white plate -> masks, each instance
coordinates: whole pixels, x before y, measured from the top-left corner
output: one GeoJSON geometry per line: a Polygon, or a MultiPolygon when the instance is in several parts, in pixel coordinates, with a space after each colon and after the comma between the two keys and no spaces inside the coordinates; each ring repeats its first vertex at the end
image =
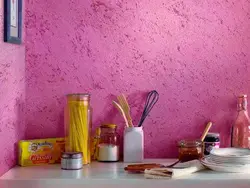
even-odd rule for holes
{"type": "Polygon", "coordinates": [[[204,157],[202,160],[203,162],[208,164],[215,165],[223,166],[234,167],[238,167],[236,168],[241,167],[249,167],[250,169],[250,164],[240,163],[223,163],[217,162],[212,160],[207,157],[204,157]]]}
{"type": "Polygon", "coordinates": [[[232,165],[230,166],[235,165],[250,165],[250,161],[236,160],[229,160],[231,161],[224,160],[218,160],[214,159],[209,156],[207,156],[206,158],[205,156],[205,160],[209,163],[212,163],[222,165],[232,165]]]}
{"type": "Polygon", "coordinates": [[[212,163],[210,163],[205,159],[201,159],[201,163],[208,168],[215,171],[221,172],[238,173],[250,173],[250,165],[231,165],[233,166],[225,165],[221,165],[220,163],[220,165],[212,163]]]}
{"type": "Polygon", "coordinates": [[[208,159],[207,161],[212,163],[221,164],[228,164],[239,165],[237,164],[242,165],[250,165],[250,162],[248,161],[219,161],[211,159],[208,159]]]}
{"type": "Polygon", "coordinates": [[[218,159],[232,160],[237,159],[250,160],[250,156],[248,157],[249,156],[245,157],[234,157],[230,156],[230,157],[223,156],[209,155],[210,157],[218,159]]]}
{"type": "Polygon", "coordinates": [[[210,160],[220,163],[239,163],[250,164],[250,159],[246,158],[230,158],[220,157],[222,158],[211,156],[207,156],[208,160],[210,160]]]}
{"type": "Polygon", "coordinates": [[[249,149],[237,148],[215,148],[211,150],[210,155],[218,157],[236,158],[238,157],[243,158],[241,157],[245,158],[249,158],[248,157],[250,158],[250,151],[249,149]]]}
{"type": "Polygon", "coordinates": [[[221,159],[230,160],[239,159],[246,160],[250,160],[250,156],[248,157],[225,157],[227,156],[223,157],[224,156],[209,155],[211,157],[215,159],[221,159]]]}

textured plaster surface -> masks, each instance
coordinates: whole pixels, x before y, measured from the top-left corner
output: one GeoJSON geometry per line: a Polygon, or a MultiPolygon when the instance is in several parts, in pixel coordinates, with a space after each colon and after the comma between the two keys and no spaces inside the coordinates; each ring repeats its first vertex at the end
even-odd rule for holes
{"type": "Polygon", "coordinates": [[[0,0],[0,176],[9,169],[16,164],[17,158],[17,141],[24,138],[24,119],[25,121],[24,114],[25,90],[25,48],[24,44],[20,45],[16,45],[8,43],[3,43],[3,0],[0,0]]]}
{"type": "MultiPolygon", "coordinates": [[[[146,93],[154,88],[160,93],[160,99],[144,123],[145,139],[145,157],[177,157],[177,151],[176,142],[185,138],[199,138],[208,120],[212,120],[215,124],[212,131],[221,133],[222,146],[228,146],[230,129],[236,114],[236,96],[241,93],[250,94],[250,0],[244,0],[120,0],[62,0],[59,4],[57,0],[28,0],[26,14],[27,40],[26,50],[27,70],[27,98],[26,103],[27,109],[26,116],[27,128],[25,134],[27,138],[63,136],[63,108],[65,104],[65,95],[74,92],[91,92],[91,101],[94,113],[93,118],[94,128],[102,122],[113,122],[117,124],[121,133],[124,126],[121,116],[111,104],[116,95],[124,92],[127,96],[132,109],[133,122],[137,123],[144,104],[146,93]]],[[[15,78],[20,83],[20,73],[15,65],[12,70],[12,59],[7,70],[17,72],[19,76],[7,76],[10,80],[11,94],[7,95],[6,103],[13,102],[14,93],[20,89],[13,89],[12,84],[15,78]]],[[[12,47],[3,54],[10,50],[18,53],[21,47],[12,47]]]]}

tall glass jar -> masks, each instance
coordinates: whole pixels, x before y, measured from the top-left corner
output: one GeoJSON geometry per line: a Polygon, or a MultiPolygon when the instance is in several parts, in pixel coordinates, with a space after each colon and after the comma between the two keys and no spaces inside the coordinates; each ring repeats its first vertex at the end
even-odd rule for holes
{"type": "Polygon", "coordinates": [[[235,147],[242,148],[246,148],[250,149],[250,120],[247,108],[247,95],[240,95],[238,98],[238,102],[237,107],[238,111],[238,115],[233,126],[232,137],[232,146],[235,147]]]}
{"type": "Polygon", "coordinates": [[[83,164],[87,164],[90,163],[91,159],[90,155],[90,141],[91,119],[91,110],[89,102],[90,102],[90,95],[88,94],[71,94],[67,95],[67,104],[65,108],[65,135],[66,139],[65,148],[66,152],[82,152],[83,156],[83,164]]]}
{"type": "Polygon", "coordinates": [[[116,125],[112,124],[103,124],[101,127],[101,131],[99,143],[98,148],[98,161],[107,162],[115,162],[119,160],[119,136],[116,131],[116,125]]]}

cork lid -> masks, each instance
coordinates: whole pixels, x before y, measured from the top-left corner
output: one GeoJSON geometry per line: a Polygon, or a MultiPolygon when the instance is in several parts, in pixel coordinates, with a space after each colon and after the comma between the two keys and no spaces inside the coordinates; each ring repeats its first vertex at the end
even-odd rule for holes
{"type": "Polygon", "coordinates": [[[108,128],[115,129],[117,126],[114,124],[103,124],[102,123],[101,128],[108,128]]]}

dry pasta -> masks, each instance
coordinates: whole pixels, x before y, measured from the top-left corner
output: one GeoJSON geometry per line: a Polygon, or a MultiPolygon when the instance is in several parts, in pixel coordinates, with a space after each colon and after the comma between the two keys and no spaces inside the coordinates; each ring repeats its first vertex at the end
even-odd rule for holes
{"type": "Polygon", "coordinates": [[[66,151],[77,152],[82,152],[83,154],[83,164],[87,164],[90,163],[90,156],[89,135],[88,111],[89,107],[88,101],[75,100],[72,100],[68,101],[68,107],[67,111],[68,117],[68,125],[67,130],[68,136],[67,134],[66,142],[67,146],[66,147],[66,151]]]}

